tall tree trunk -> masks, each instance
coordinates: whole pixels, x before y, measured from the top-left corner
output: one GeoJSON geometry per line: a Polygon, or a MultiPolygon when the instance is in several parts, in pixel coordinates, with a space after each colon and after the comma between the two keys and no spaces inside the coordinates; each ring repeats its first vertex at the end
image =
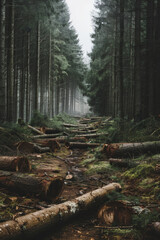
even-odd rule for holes
{"type": "Polygon", "coordinates": [[[30,43],[31,39],[30,30],[27,34],[27,77],[26,92],[26,121],[28,122],[30,118],[30,73],[31,75],[30,70],[30,43]]]}
{"type": "Polygon", "coordinates": [[[40,85],[40,21],[38,21],[37,24],[37,51],[36,55],[37,53],[36,60],[36,77],[35,81],[36,79],[35,88],[35,110],[38,111],[39,109],[39,101],[40,85]]]}
{"type": "Polygon", "coordinates": [[[142,103],[145,108],[144,109],[144,117],[146,117],[150,114],[154,114],[154,98],[155,96],[154,91],[155,79],[153,79],[154,60],[153,57],[153,42],[154,22],[154,1],[147,0],[147,11],[146,30],[146,77],[145,81],[143,85],[143,88],[145,91],[142,97],[144,100],[142,103]]]}
{"type": "Polygon", "coordinates": [[[123,95],[123,76],[124,78],[123,73],[123,56],[124,40],[124,0],[120,0],[120,35],[119,52],[119,76],[120,92],[120,118],[123,119],[124,117],[124,112],[123,95]]]}
{"type": "Polygon", "coordinates": [[[141,34],[140,36],[141,30],[141,0],[136,0],[135,3],[135,53],[134,72],[134,80],[135,84],[134,89],[134,116],[136,120],[140,120],[142,118],[141,113],[142,115],[141,104],[141,73],[140,69],[141,63],[141,51],[140,53],[141,47],[141,34]]]}
{"type": "Polygon", "coordinates": [[[22,38],[21,45],[21,72],[20,87],[20,102],[19,117],[24,120],[24,106],[25,90],[25,71],[24,60],[25,52],[24,54],[25,43],[25,39],[24,32],[21,32],[22,35],[21,40],[22,38]]]}
{"type": "Polygon", "coordinates": [[[5,119],[5,8],[6,0],[1,0],[0,7],[0,121],[4,121],[5,119]]]}
{"type": "Polygon", "coordinates": [[[7,23],[8,30],[7,35],[8,33],[8,44],[7,49],[8,47],[7,56],[7,119],[8,121],[12,121],[13,119],[13,91],[14,73],[14,0],[8,0],[8,14],[7,19],[8,25],[7,23]]]}
{"type": "Polygon", "coordinates": [[[156,9],[157,9],[155,21],[155,42],[154,51],[155,49],[154,56],[155,71],[154,75],[155,79],[155,97],[154,95],[155,103],[155,114],[160,114],[160,105],[159,96],[160,82],[159,78],[160,72],[159,74],[160,66],[160,25],[159,27],[160,19],[160,1],[157,1],[157,4],[156,9]]]}
{"type": "Polygon", "coordinates": [[[51,85],[51,74],[52,70],[51,72],[52,60],[52,52],[51,41],[52,43],[51,34],[51,29],[49,32],[49,46],[48,61],[48,113],[49,117],[52,117],[52,109],[51,94],[51,90],[52,92],[51,85]]]}

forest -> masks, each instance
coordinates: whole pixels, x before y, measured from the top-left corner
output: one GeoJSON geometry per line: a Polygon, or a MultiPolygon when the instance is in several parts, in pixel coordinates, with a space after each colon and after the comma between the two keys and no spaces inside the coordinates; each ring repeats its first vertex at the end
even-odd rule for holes
{"type": "Polygon", "coordinates": [[[93,32],[91,38],[93,46],[91,51],[88,55],[89,63],[84,58],[84,53],[78,35],[71,20],[69,7],[66,0],[0,0],[0,240],[30,240],[34,239],[45,240],[106,240],[158,240],[160,236],[160,105],[159,97],[160,81],[160,0],[94,0],[95,9],[92,13],[93,32]]]}
{"type": "Polygon", "coordinates": [[[29,122],[34,112],[37,111],[52,117],[60,112],[72,113],[75,112],[75,101],[82,98],[81,94],[78,87],[83,81],[86,67],[83,61],[81,48],[79,45],[78,37],[70,22],[69,11],[65,2],[61,0],[59,1],[54,0],[50,1],[40,1],[6,0],[1,2],[0,14],[1,18],[0,39],[0,92],[0,121],[11,121],[16,122],[19,117],[29,122]]]}

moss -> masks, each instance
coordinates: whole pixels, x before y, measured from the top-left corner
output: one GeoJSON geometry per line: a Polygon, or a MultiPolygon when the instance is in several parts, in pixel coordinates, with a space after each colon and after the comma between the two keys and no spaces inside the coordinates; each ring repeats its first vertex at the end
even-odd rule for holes
{"type": "Polygon", "coordinates": [[[142,239],[142,236],[140,232],[134,229],[123,229],[116,227],[118,228],[112,229],[108,229],[103,231],[105,236],[105,239],[114,240],[138,240],[142,239]]]}
{"type": "Polygon", "coordinates": [[[143,179],[140,183],[139,186],[143,188],[143,189],[147,189],[153,187],[155,183],[155,180],[152,178],[145,178],[147,179],[143,179]]]}
{"type": "Polygon", "coordinates": [[[109,172],[113,172],[114,170],[112,166],[107,162],[99,161],[101,162],[98,162],[93,165],[89,165],[89,168],[87,172],[89,174],[102,173],[109,172]]]}
{"type": "Polygon", "coordinates": [[[84,160],[80,163],[80,165],[84,166],[88,166],[87,165],[94,162],[95,160],[94,156],[93,158],[89,158],[84,160]]]}
{"type": "Polygon", "coordinates": [[[150,174],[153,174],[155,170],[154,164],[147,164],[143,163],[145,164],[141,164],[136,167],[126,171],[123,175],[125,177],[127,177],[131,179],[144,178],[150,176],[152,175],[150,174]]]}

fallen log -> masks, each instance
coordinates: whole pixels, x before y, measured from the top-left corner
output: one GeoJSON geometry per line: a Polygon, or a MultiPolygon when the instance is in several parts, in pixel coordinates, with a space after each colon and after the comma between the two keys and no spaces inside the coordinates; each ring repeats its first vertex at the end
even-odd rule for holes
{"type": "Polygon", "coordinates": [[[104,152],[105,153],[107,157],[115,158],[122,157],[129,157],[136,156],[142,154],[148,154],[159,153],[160,151],[160,141],[155,141],[153,142],[132,143],[123,143],[109,144],[105,144],[103,147],[102,152],[104,152]]]}
{"type": "Polygon", "coordinates": [[[0,156],[0,170],[10,171],[23,172],[29,172],[31,169],[31,165],[28,159],[28,158],[21,156],[23,157],[19,156],[0,156]]]}
{"type": "Polygon", "coordinates": [[[70,148],[83,148],[81,149],[88,148],[92,148],[100,146],[100,143],[89,143],[75,142],[66,142],[66,144],[65,145],[70,148]]]}
{"type": "Polygon", "coordinates": [[[54,202],[59,197],[62,192],[63,188],[63,178],[59,177],[51,177],[47,175],[47,177],[44,173],[40,175],[42,176],[37,176],[32,173],[33,174],[25,174],[14,172],[9,172],[0,170],[0,186],[20,194],[23,194],[31,196],[33,195],[40,198],[54,202]]]}
{"type": "MultiPolygon", "coordinates": [[[[90,130],[85,131],[87,130],[85,129],[79,130],[75,130],[65,129],[69,131],[69,133],[78,134],[87,134],[96,133],[98,129],[90,130]]],[[[77,134],[77,136],[78,136],[78,135],[77,134]]]]}
{"type": "Polygon", "coordinates": [[[32,125],[27,125],[29,129],[30,129],[34,132],[40,135],[43,135],[44,133],[36,128],[31,126],[32,125]]]}
{"type": "Polygon", "coordinates": [[[35,153],[35,152],[37,153],[41,153],[50,152],[50,148],[48,147],[41,147],[34,143],[28,142],[19,142],[17,147],[17,151],[22,154],[26,154],[35,153]]]}
{"type": "Polygon", "coordinates": [[[43,134],[56,134],[60,132],[60,130],[52,128],[43,127],[41,128],[40,129],[43,134]]]}
{"type": "MultiPolygon", "coordinates": [[[[64,127],[73,128],[78,128],[83,127],[84,129],[85,125],[81,124],[79,124],[75,125],[77,124],[70,124],[64,123],[63,125],[64,127]]],[[[87,125],[86,125],[87,127],[89,126],[87,125]]]]}
{"type": "Polygon", "coordinates": [[[128,226],[132,224],[132,218],[133,210],[131,206],[129,205],[127,201],[120,200],[118,201],[110,202],[101,207],[98,213],[98,217],[99,221],[107,225],[108,226],[116,225],[117,226],[128,226]]]}
{"type": "Polygon", "coordinates": [[[61,147],[58,141],[55,140],[57,139],[51,140],[53,139],[48,139],[45,141],[42,139],[41,141],[37,141],[38,144],[42,147],[49,147],[52,152],[54,152],[58,150],[60,150],[61,147]]]}
{"type": "Polygon", "coordinates": [[[104,136],[107,136],[109,134],[107,133],[94,133],[92,134],[86,134],[80,135],[75,135],[75,137],[77,137],[80,136],[79,137],[92,138],[104,136]]]}
{"type": "Polygon", "coordinates": [[[34,142],[39,144],[42,145],[40,144],[44,145],[47,144],[48,141],[57,141],[59,143],[64,143],[68,141],[77,141],[86,142],[87,139],[83,137],[69,137],[66,136],[58,138],[44,139],[34,139],[34,142]]]}
{"type": "Polygon", "coordinates": [[[129,161],[122,159],[115,159],[111,158],[110,160],[109,158],[109,163],[114,166],[123,167],[128,167],[129,165],[129,161]]]}
{"type": "Polygon", "coordinates": [[[5,222],[0,224],[0,239],[3,240],[23,239],[30,239],[31,236],[36,235],[45,230],[49,228],[53,228],[57,223],[61,223],[66,221],[80,213],[88,210],[94,207],[94,211],[97,206],[107,200],[107,194],[114,190],[121,191],[121,186],[117,183],[112,183],[108,185],[88,193],[76,198],[71,201],[69,201],[56,205],[54,205],[49,208],[45,209],[23,216],[16,218],[13,220],[5,222]]]}
{"type": "Polygon", "coordinates": [[[58,137],[63,135],[63,133],[59,133],[55,134],[46,134],[34,136],[32,136],[32,139],[41,138],[51,138],[58,137]]]}

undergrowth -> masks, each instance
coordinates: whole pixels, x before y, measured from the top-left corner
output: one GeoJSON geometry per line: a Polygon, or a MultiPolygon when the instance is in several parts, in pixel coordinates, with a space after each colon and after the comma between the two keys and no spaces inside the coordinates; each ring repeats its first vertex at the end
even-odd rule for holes
{"type": "Polygon", "coordinates": [[[116,118],[108,123],[106,123],[106,126],[100,131],[107,132],[108,132],[108,136],[105,137],[105,142],[109,143],[118,142],[138,142],[153,141],[160,140],[160,120],[152,116],[139,122],[136,122],[132,120],[123,120],[123,129],[121,126],[122,120],[121,122],[119,118],[116,118]]]}
{"type": "Polygon", "coordinates": [[[11,149],[13,148],[15,143],[21,141],[26,141],[30,138],[31,132],[26,126],[21,126],[18,124],[4,123],[6,124],[2,124],[0,128],[0,153],[2,153],[9,150],[7,147],[11,148],[11,149]]]}
{"type": "Polygon", "coordinates": [[[76,124],[76,122],[75,118],[72,117],[64,113],[62,115],[62,113],[58,115],[57,114],[54,118],[50,119],[45,115],[40,114],[42,113],[36,112],[33,115],[32,120],[31,118],[30,124],[33,126],[42,127],[46,127],[53,128],[58,130],[63,131],[63,123],[76,124]]]}

